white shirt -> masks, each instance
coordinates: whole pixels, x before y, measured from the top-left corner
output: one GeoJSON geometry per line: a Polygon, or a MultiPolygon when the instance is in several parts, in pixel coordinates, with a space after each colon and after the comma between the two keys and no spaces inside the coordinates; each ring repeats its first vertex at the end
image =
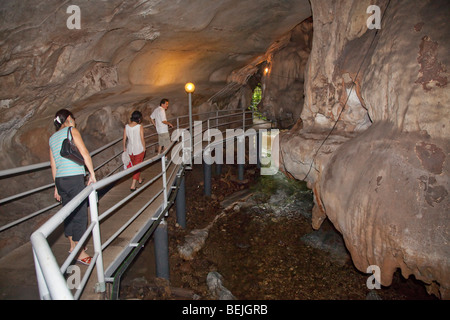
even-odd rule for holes
{"type": "Polygon", "coordinates": [[[125,128],[126,128],[126,133],[128,140],[127,149],[127,153],[130,154],[137,155],[143,152],[144,152],[144,148],[142,144],[140,133],[140,131],[141,125],[139,124],[132,127],[127,124],[125,128]]]}
{"type": "Polygon", "coordinates": [[[156,129],[159,134],[168,132],[168,125],[161,122],[163,121],[167,121],[166,116],[165,110],[163,107],[159,106],[159,107],[155,109],[151,115],[151,118],[155,120],[155,123],[156,129]]]}

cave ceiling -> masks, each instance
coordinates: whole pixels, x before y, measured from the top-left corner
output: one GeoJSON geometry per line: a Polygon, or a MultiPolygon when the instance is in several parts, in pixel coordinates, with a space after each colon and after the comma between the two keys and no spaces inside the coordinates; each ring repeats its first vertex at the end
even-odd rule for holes
{"type": "MultiPolygon", "coordinates": [[[[273,1],[250,0],[246,1],[234,0],[211,1],[201,0],[176,0],[80,1],[76,2],[49,0],[39,2],[7,0],[0,3],[0,94],[2,122],[8,122],[18,116],[29,117],[47,113],[51,114],[62,105],[89,98],[93,94],[103,90],[125,86],[145,86],[149,91],[176,84],[183,84],[188,81],[199,83],[224,83],[232,71],[241,68],[263,54],[271,43],[311,15],[309,0],[273,1]],[[73,9],[72,5],[79,7],[79,12],[73,9]]],[[[18,119],[7,127],[23,124],[18,119]]]]}

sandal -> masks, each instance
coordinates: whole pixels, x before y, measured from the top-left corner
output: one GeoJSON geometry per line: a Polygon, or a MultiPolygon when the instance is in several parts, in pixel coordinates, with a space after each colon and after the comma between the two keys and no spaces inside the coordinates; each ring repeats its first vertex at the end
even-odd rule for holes
{"type": "Polygon", "coordinates": [[[78,262],[85,265],[90,265],[92,258],[93,257],[88,256],[82,259],[77,259],[77,263],[78,262]]]}

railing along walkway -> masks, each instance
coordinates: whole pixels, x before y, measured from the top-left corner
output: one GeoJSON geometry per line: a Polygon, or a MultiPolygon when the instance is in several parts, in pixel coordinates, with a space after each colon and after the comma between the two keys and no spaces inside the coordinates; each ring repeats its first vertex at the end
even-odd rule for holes
{"type": "MultiPolygon", "coordinates": [[[[116,267],[120,264],[122,256],[126,255],[127,251],[131,251],[141,236],[143,226],[154,217],[158,210],[164,203],[164,195],[161,191],[162,185],[162,176],[153,181],[151,180],[161,172],[161,165],[158,161],[142,171],[143,182],[134,193],[130,191],[131,177],[124,178],[120,181],[104,195],[99,203],[99,213],[100,219],[104,212],[115,205],[127,196],[134,197],[124,206],[120,207],[100,222],[100,229],[103,245],[103,261],[106,273],[109,268],[114,272],[116,267]],[[107,241],[131,219],[130,225],[114,240],[107,241]],[[149,206],[145,205],[153,198],[155,199],[149,206]],[[138,212],[139,216],[133,219],[138,212]]],[[[33,257],[33,253],[30,241],[0,259],[0,299],[39,299],[39,293],[33,257]]],[[[63,232],[62,224],[48,239],[50,247],[55,256],[58,265],[62,265],[68,255],[68,241],[63,232]]],[[[82,299],[100,299],[99,295],[93,290],[98,280],[94,272],[88,281],[85,289],[80,297],[82,299]]],[[[89,239],[86,244],[88,254],[93,254],[93,244],[89,239]]],[[[87,266],[77,263],[82,275],[86,272],[87,266]]],[[[167,182],[169,186],[172,185],[177,176],[173,174],[167,182]]],[[[168,173],[177,169],[175,165],[171,164],[168,169],[168,173]]]]}
{"type": "MultiPolygon", "coordinates": [[[[33,258],[33,251],[29,242],[0,259],[0,299],[25,299],[50,298],[49,292],[39,293],[38,289],[38,282],[53,278],[49,272],[53,267],[40,270],[40,263],[46,263],[46,259],[56,259],[54,266],[61,266],[61,273],[66,274],[66,284],[70,282],[71,271],[75,281],[81,281],[81,289],[71,291],[75,298],[88,299],[99,299],[100,295],[93,291],[95,285],[108,283],[114,280],[113,274],[126,258],[129,253],[143,241],[147,239],[149,232],[153,230],[161,221],[169,205],[168,201],[177,179],[185,168],[170,161],[170,153],[166,153],[166,157],[156,156],[150,161],[146,159],[142,174],[145,180],[137,191],[130,193],[131,175],[120,173],[114,175],[114,179],[106,178],[107,183],[102,180],[97,183],[96,191],[100,191],[104,188],[110,188],[99,201],[95,201],[95,192],[86,188],[80,197],[87,198],[93,203],[98,203],[98,208],[94,204],[94,210],[98,212],[98,225],[101,236],[101,243],[97,243],[95,253],[92,243],[96,243],[95,234],[96,221],[92,222],[85,236],[88,252],[96,263],[92,263],[90,267],[77,264],[73,268],[70,257],[74,258],[75,252],[67,258],[68,241],[63,235],[62,215],[57,216],[64,208],[59,211],[52,219],[62,219],[56,223],[57,227],[42,227],[33,236],[35,245],[41,251],[33,258]],[[98,269],[103,271],[95,273],[92,268],[100,262],[98,269]],[[81,271],[82,279],[76,278],[77,267],[81,271]],[[163,173],[162,167],[166,168],[166,174],[163,173]],[[50,251],[41,249],[48,246],[50,251]],[[36,271],[40,280],[36,281],[36,271]],[[115,181],[112,188],[111,181],[115,181]],[[122,177],[119,181],[117,176],[122,177]]],[[[225,116],[219,116],[216,112],[216,116],[204,120],[208,128],[226,125],[225,116]],[[210,125],[210,121],[214,121],[214,125],[210,125]]],[[[245,111],[240,113],[241,120],[228,122],[240,122],[245,128],[247,119],[245,111]]],[[[60,282],[55,292],[67,290],[60,282]]],[[[182,117],[176,119],[178,125],[181,121],[182,117]]],[[[104,287],[97,291],[105,292],[104,287]]]]}
{"type": "MultiPolygon", "coordinates": [[[[153,164],[144,170],[141,174],[144,179],[142,185],[138,185],[138,189],[132,193],[130,191],[130,179],[126,179],[122,181],[109,191],[102,199],[99,206],[100,218],[102,213],[122,200],[124,195],[131,194],[129,195],[135,197],[124,206],[120,207],[109,216],[100,222],[100,228],[103,244],[103,260],[105,268],[105,275],[107,284],[114,281],[113,274],[132,250],[137,247],[143,236],[153,224],[158,224],[162,218],[163,207],[166,203],[164,199],[164,195],[161,189],[163,184],[163,177],[156,178],[161,171],[161,165],[159,162],[153,164]],[[120,234],[116,239],[115,235],[120,232],[120,234]],[[125,230],[124,228],[129,223],[125,230]]],[[[94,299],[99,297],[90,289],[94,288],[98,280],[95,274],[88,283],[87,288],[81,297],[83,299],[94,299]]],[[[168,197],[173,189],[169,188],[174,184],[180,166],[172,163],[166,171],[175,173],[171,176],[168,175],[168,197]]]]}

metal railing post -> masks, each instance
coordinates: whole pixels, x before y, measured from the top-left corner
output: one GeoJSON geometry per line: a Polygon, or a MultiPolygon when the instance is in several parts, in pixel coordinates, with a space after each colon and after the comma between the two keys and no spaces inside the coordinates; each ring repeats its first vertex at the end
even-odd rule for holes
{"type": "Polygon", "coordinates": [[[261,139],[262,132],[259,128],[257,131],[256,138],[256,142],[257,160],[257,168],[260,169],[261,167],[261,145],[262,137],[261,139]]]}
{"type": "Polygon", "coordinates": [[[94,246],[94,251],[98,256],[96,262],[97,273],[98,281],[95,291],[98,293],[106,291],[106,287],[104,273],[104,269],[102,252],[102,248],[100,230],[100,225],[98,217],[98,208],[97,204],[98,200],[97,193],[94,189],[89,196],[89,203],[90,209],[91,223],[96,223],[92,231],[93,242],[94,246]]]}
{"type": "Polygon", "coordinates": [[[212,180],[211,173],[211,164],[209,164],[204,160],[203,161],[204,182],[204,192],[205,196],[211,196],[212,183],[211,178],[212,180]]]}
{"type": "Polygon", "coordinates": [[[176,210],[177,222],[184,230],[186,227],[186,213],[185,186],[185,180],[184,173],[183,173],[177,178],[180,179],[180,183],[178,191],[176,197],[176,210]]]}
{"type": "Polygon", "coordinates": [[[187,169],[192,169],[192,155],[190,145],[190,139],[189,137],[189,142],[188,146],[186,146],[187,144],[186,143],[188,139],[186,139],[186,133],[189,132],[188,135],[190,136],[190,132],[183,129],[181,133],[182,137],[182,157],[183,162],[186,166],[187,169]]]}
{"type": "Polygon", "coordinates": [[[244,178],[244,174],[245,154],[245,136],[243,133],[242,135],[237,137],[237,158],[238,176],[238,180],[243,182],[244,178]]]}
{"type": "Polygon", "coordinates": [[[167,222],[163,219],[157,227],[154,232],[154,239],[155,261],[156,277],[165,279],[169,280],[170,275],[169,260],[168,234],[168,229],[167,222]]]}
{"type": "Polygon", "coordinates": [[[219,111],[216,111],[216,128],[220,127],[219,126],[219,117],[218,119],[219,115],[219,111]]]}
{"type": "Polygon", "coordinates": [[[189,123],[190,141],[190,153],[191,151],[190,158],[194,157],[193,156],[193,138],[194,140],[193,131],[193,127],[192,108],[192,100],[191,93],[188,93],[189,115],[189,123]]]}
{"type": "Polygon", "coordinates": [[[167,206],[167,202],[168,198],[167,193],[167,186],[166,167],[166,160],[165,155],[161,157],[162,173],[163,173],[162,177],[163,183],[163,191],[164,199],[163,208],[164,210],[167,206]]]}

